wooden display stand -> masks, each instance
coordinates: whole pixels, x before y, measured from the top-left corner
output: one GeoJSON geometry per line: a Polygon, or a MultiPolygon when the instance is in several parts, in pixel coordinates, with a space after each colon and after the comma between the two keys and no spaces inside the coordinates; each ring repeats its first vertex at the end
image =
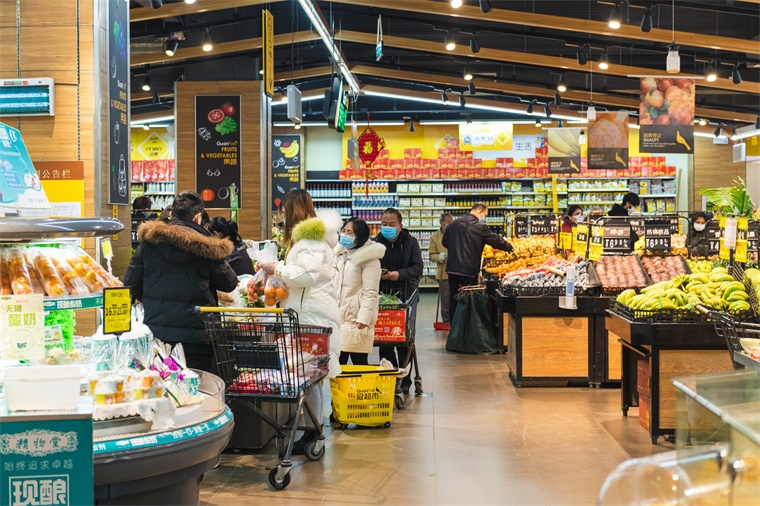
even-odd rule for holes
{"type": "Polygon", "coordinates": [[[610,345],[616,336],[622,347],[622,374],[621,407],[625,417],[629,408],[638,406],[648,410],[648,417],[640,417],[643,425],[648,428],[653,444],[657,443],[659,436],[673,434],[676,423],[675,388],[671,381],[678,377],[734,370],[724,340],[715,333],[712,323],[707,322],[693,323],[646,323],[632,322],[609,310],[606,322],[610,345]],[[639,360],[644,360],[649,372],[648,390],[649,396],[639,396],[638,373],[639,360]]]}

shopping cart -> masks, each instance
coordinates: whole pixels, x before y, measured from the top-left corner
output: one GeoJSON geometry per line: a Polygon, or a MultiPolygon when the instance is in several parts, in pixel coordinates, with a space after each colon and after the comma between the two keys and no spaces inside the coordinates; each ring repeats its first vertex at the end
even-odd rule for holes
{"type": "MultiPolygon", "coordinates": [[[[374,329],[374,346],[383,347],[406,347],[407,350],[403,362],[398,364],[399,369],[413,368],[415,375],[414,379],[415,395],[421,396],[423,391],[415,344],[416,328],[416,310],[419,297],[418,289],[409,290],[403,290],[400,295],[403,303],[391,305],[379,305],[378,320],[374,329]],[[410,292],[408,297],[403,296],[410,292]]],[[[396,383],[395,397],[394,402],[396,409],[403,409],[405,405],[404,394],[409,393],[402,390],[400,378],[396,383]]]]}
{"type": "Polygon", "coordinates": [[[756,339],[760,338],[760,324],[740,320],[727,313],[715,310],[707,306],[702,305],[698,305],[697,309],[707,315],[712,321],[717,334],[725,340],[735,370],[744,370],[746,364],[740,361],[743,356],[743,347],[741,343],[741,339],[749,338],[756,339]]]}
{"type": "Polygon", "coordinates": [[[333,416],[343,429],[347,428],[349,424],[353,423],[364,426],[382,426],[386,428],[390,427],[393,412],[396,378],[399,374],[399,369],[383,370],[374,365],[365,366],[343,365],[341,374],[334,378],[330,379],[330,383],[333,406],[333,416]]]}
{"type": "Polygon", "coordinates": [[[291,456],[297,430],[306,428],[297,425],[302,414],[309,417],[317,434],[316,439],[306,444],[304,453],[307,459],[313,461],[321,460],[325,452],[325,438],[322,432],[321,414],[315,413],[307,397],[311,388],[327,376],[329,365],[329,342],[331,328],[300,325],[296,311],[286,309],[197,307],[197,311],[203,315],[207,331],[212,340],[218,372],[225,384],[227,399],[251,400],[260,399],[298,404],[293,421],[283,425],[262,411],[252,401],[243,403],[276,431],[276,446],[280,463],[269,474],[269,482],[277,491],[286,488],[290,482],[291,456]],[[289,428],[291,433],[285,446],[285,432],[289,428]]]}

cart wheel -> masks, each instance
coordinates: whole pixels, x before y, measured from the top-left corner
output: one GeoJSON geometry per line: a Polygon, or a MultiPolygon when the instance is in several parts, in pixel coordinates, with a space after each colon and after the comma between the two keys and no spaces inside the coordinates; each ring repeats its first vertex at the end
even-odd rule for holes
{"type": "Polygon", "coordinates": [[[401,397],[400,395],[396,395],[394,399],[394,404],[396,409],[400,409],[398,410],[404,409],[405,405],[405,400],[402,395],[401,397]]]}
{"type": "Polygon", "coordinates": [[[348,424],[341,424],[340,426],[341,430],[345,431],[346,430],[350,427],[349,426],[348,424]]]}
{"type": "Polygon", "coordinates": [[[269,476],[269,481],[273,488],[277,490],[282,490],[288,487],[290,483],[290,475],[289,473],[285,475],[282,481],[278,481],[277,478],[278,467],[275,467],[270,471],[269,476]]]}
{"type": "Polygon", "coordinates": [[[417,380],[416,380],[414,384],[415,384],[415,394],[416,396],[420,396],[423,394],[423,390],[421,381],[417,380]]]}
{"type": "Polygon", "coordinates": [[[383,426],[385,428],[389,428],[391,426],[391,422],[387,421],[389,422],[385,422],[383,426]]]}
{"type": "Polygon", "coordinates": [[[651,437],[652,443],[654,445],[656,445],[658,443],[658,439],[660,438],[656,437],[651,437]]]}
{"type": "Polygon", "coordinates": [[[317,440],[313,440],[308,442],[305,446],[304,453],[307,459],[311,461],[316,461],[321,460],[325,453],[326,448],[323,444],[319,451],[315,451],[317,440]]]}

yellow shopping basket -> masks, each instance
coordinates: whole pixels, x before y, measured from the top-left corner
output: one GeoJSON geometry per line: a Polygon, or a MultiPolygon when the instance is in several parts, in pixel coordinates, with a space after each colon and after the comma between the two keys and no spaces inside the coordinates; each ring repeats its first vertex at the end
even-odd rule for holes
{"type": "Polygon", "coordinates": [[[378,366],[371,365],[367,366],[343,365],[341,374],[330,380],[334,417],[344,427],[351,423],[366,426],[380,426],[389,427],[392,419],[396,379],[400,372],[399,370],[378,370],[378,366]]]}

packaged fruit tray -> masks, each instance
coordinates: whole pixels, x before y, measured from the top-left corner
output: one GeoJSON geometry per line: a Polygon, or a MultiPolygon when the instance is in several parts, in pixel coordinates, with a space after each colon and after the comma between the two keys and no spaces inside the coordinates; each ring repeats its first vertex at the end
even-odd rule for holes
{"type": "Polygon", "coordinates": [[[616,295],[627,289],[640,289],[652,284],[651,280],[648,275],[640,259],[637,255],[632,254],[628,255],[608,255],[602,256],[601,260],[594,266],[602,287],[602,293],[605,295],[616,295]]]}

